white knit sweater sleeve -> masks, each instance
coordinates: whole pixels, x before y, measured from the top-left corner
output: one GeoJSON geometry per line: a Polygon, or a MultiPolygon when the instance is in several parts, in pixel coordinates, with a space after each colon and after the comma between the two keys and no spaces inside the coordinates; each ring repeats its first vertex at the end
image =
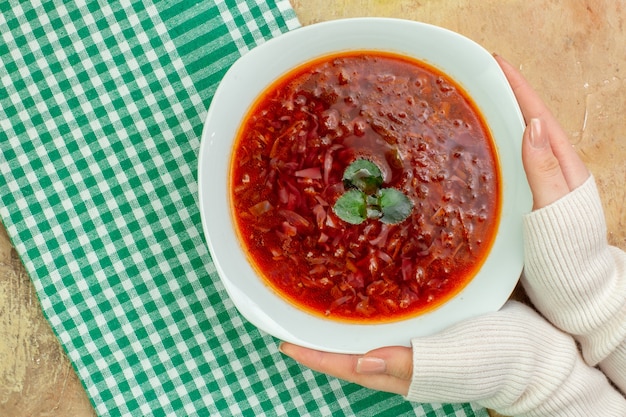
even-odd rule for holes
{"type": "Polygon", "coordinates": [[[525,217],[525,268],[522,280],[525,289],[537,309],[553,324],[576,338],[580,343],[584,358],[589,365],[598,365],[621,390],[626,394],[626,253],[608,244],[606,225],[601,203],[594,179],[590,177],[584,184],[563,198],[544,208],[531,213],[525,217]]]}
{"type": "Polygon", "coordinates": [[[626,399],[612,387],[603,373],[584,362],[572,337],[555,328],[528,306],[510,300],[500,311],[457,324],[437,335],[413,339],[413,373],[407,399],[420,402],[473,402],[510,416],[533,417],[593,417],[626,416],[626,399]]]}

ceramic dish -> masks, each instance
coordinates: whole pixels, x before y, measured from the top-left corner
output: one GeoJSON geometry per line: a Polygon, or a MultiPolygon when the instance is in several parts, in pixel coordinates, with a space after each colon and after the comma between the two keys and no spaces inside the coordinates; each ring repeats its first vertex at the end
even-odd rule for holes
{"type": "Polygon", "coordinates": [[[456,33],[434,26],[412,21],[378,18],[361,18],[326,22],[301,28],[276,38],[254,49],[239,59],[225,75],[215,94],[206,119],[199,156],[198,178],[200,207],[204,231],[213,261],[226,290],[241,314],[258,328],[280,339],[320,350],[347,353],[362,353],[374,348],[390,345],[408,345],[411,337],[431,334],[462,320],[499,309],[509,297],[518,280],[523,265],[522,215],[530,210],[531,200],[520,157],[521,140],[524,124],[520,111],[509,85],[491,54],[472,41],[456,33]],[[229,166],[233,143],[243,118],[259,94],[281,75],[298,65],[327,54],[351,50],[378,50],[398,53],[416,58],[441,70],[462,86],[481,110],[495,141],[501,169],[502,187],[502,204],[500,224],[491,252],[476,276],[460,293],[439,308],[414,318],[385,324],[350,324],[324,319],[299,310],[279,297],[257,276],[238,241],[230,211],[229,192],[229,166]]]}

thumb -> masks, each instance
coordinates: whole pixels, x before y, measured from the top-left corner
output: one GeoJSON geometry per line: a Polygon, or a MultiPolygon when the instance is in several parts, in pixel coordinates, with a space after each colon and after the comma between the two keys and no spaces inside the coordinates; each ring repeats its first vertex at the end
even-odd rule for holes
{"type": "Polygon", "coordinates": [[[533,196],[533,209],[538,209],[547,206],[565,195],[570,191],[558,159],[555,155],[550,144],[549,133],[545,121],[540,118],[533,118],[529,122],[524,133],[522,148],[522,157],[525,171],[533,196]]]}
{"type": "Polygon", "coordinates": [[[357,360],[356,372],[363,374],[385,374],[402,380],[407,381],[406,386],[408,389],[408,381],[410,381],[412,374],[412,362],[413,358],[411,349],[407,347],[397,346],[391,346],[377,349],[370,351],[357,360]]]}

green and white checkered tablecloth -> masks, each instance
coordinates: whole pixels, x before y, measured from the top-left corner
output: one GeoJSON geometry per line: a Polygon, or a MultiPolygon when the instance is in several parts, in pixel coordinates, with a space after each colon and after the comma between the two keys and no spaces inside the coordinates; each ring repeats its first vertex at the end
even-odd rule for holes
{"type": "Polygon", "coordinates": [[[402,397],[375,392],[304,369],[277,351],[277,340],[253,327],[238,314],[219,281],[203,238],[197,198],[196,161],[203,121],[217,85],[227,68],[243,53],[270,38],[300,26],[287,0],[243,0],[95,1],[4,0],[0,2],[0,216],[33,281],[46,316],[77,371],[99,416],[161,416],[165,415],[238,416],[352,416],[487,416],[486,411],[467,405],[425,405],[406,402],[402,397]]]}

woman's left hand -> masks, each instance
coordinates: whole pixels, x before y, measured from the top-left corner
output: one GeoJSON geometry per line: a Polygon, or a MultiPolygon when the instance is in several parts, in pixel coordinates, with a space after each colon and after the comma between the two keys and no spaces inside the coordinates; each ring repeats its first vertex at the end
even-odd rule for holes
{"type": "Polygon", "coordinates": [[[356,355],[322,352],[283,342],[280,347],[281,352],[305,366],[314,370],[376,390],[394,393],[406,396],[412,378],[412,348],[398,346],[386,347],[370,351],[364,355],[356,355]]]}
{"type": "Polygon", "coordinates": [[[472,402],[507,415],[523,415],[528,417],[585,415],[589,416],[626,415],[626,401],[609,383],[602,373],[584,363],[572,337],[555,328],[528,306],[509,300],[501,310],[458,323],[435,335],[411,339],[412,347],[385,347],[360,355],[325,353],[286,343],[281,344],[281,351],[311,369],[377,390],[400,394],[412,401],[435,403],[459,403],[472,402]]]}

